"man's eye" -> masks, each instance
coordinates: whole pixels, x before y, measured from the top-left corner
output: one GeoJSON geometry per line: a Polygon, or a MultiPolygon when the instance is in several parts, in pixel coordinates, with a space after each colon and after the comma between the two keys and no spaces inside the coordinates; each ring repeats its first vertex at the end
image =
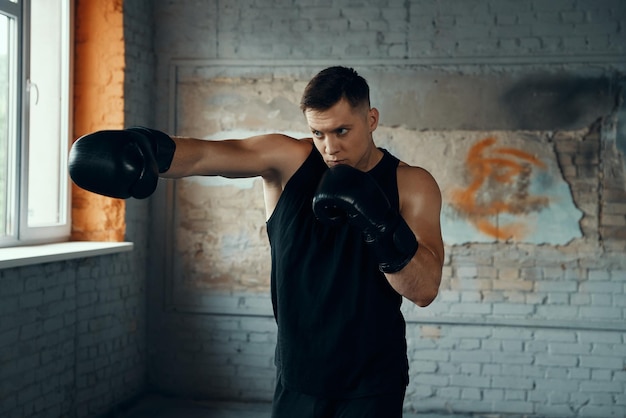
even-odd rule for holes
{"type": "Polygon", "coordinates": [[[336,131],[339,136],[342,136],[348,133],[348,129],[344,128],[338,128],[340,129],[336,129],[338,130],[336,131]]]}
{"type": "Polygon", "coordinates": [[[317,138],[320,138],[324,135],[319,131],[313,130],[312,132],[313,136],[317,138]]]}

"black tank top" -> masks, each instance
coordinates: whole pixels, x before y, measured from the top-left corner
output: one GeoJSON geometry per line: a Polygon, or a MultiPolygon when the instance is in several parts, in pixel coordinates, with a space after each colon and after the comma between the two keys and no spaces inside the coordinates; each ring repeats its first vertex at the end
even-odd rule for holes
{"type": "MultiPolygon", "coordinates": [[[[312,152],[288,182],[267,224],[272,259],[271,292],[274,313],[278,326],[278,337],[275,361],[282,384],[289,389],[318,397],[349,398],[386,393],[404,389],[408,382],[408,363],[406,353],[405,322],[400,310],[402,298],[390,285],[378,268],[378,264],[369,247],[363,244],[361,232],[348,225],[332,227],[319,223],[312,211],[312,198],[321,177],[328,167],[314,146],[312,152]]],[[[385,192],[392,206],[397,210],[399,206],[396,171],[399,160],[384,150],[384,158],[369,172],[385,192]]]]}

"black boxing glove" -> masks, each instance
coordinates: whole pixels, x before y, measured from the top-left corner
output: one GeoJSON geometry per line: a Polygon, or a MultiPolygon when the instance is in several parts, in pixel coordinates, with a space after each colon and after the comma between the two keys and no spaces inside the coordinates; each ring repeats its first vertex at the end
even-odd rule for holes
{"type": "Polygon", "coordinates": [[[70,150],[68,162],[70,177],[79,187],[92,192],[111,197],[125,199],[131,197],[140,199],[147,198],[155,191],[158,181],[158,174],[168,170],[174,155],[176,144],[168,135],[162,132],[142,127],[132,127],[124,130],[104,130],[85,135],[76,140],[70,150]]]}
{"type": "Polygon", "coordinates": [[[332,225],[341,224],[347,222],[362,231],[365,242],[372,246],[378,258],[379,268],[383,273],[394,273],[399,271],[407,265],[418,249],[418,243],[412,231],[399,212],[392,208],[386,196],[372,177],[368,174],[347,165],[338,165],[332,167],[323,175],[313,198],[313,210],[316,216],[321,222],[332,225]]]}

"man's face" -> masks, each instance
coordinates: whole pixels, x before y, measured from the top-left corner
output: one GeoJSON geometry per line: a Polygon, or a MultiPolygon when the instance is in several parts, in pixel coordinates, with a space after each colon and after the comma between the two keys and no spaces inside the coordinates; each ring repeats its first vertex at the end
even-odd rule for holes
{"type": "Polygon", "coordinates": [[[370,109],[366,107],[352,108],[346,99],[342,99],[326,111],[307,109],[304,113],[311,131],[315,146],[323,157],[328,166],[344,164],[366,171],[373,167],[372,152],[375,148],[373,141],[372,132],[376,129],[378,121],[378,111],[374,108],[370,109]]]}

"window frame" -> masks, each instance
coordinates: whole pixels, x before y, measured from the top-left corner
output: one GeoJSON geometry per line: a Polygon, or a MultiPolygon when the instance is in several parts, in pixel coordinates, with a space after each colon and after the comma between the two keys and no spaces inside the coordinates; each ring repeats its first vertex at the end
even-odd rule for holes
{"type": "Polygon", "coordinates": [[[59,168],[58,176],[60,196],[58,222],[51,225],[39,226],[29,226],[28,214],[29,208],[29,170],[30,134],[29,130],[32,90],[30,65],[31,55],[31,7],[37,4],[37,0],[18,0],[14,2],[7,0],[0,0],[0,12],[14,19],[16,43],[13,77],[9,83],[9,90],[15,105],[15,111],[8,110],[7,122],[11,129],[8,146],[11,152],[7,161],[9,170],[7,182],[8,198],[6,211],[10,220],[5,234],[0,236],[0,247],[8,247],[68,241],[71,233],[71,186],[67,168],[67,160],[72,130],[72,106],[73,31],[74,0],[61,0],[65,12],[61,14],[62,22],[62,54],[60,71],[62,83],[59,109],[62,115],[60,132],[58,134],[59,168]]]}

